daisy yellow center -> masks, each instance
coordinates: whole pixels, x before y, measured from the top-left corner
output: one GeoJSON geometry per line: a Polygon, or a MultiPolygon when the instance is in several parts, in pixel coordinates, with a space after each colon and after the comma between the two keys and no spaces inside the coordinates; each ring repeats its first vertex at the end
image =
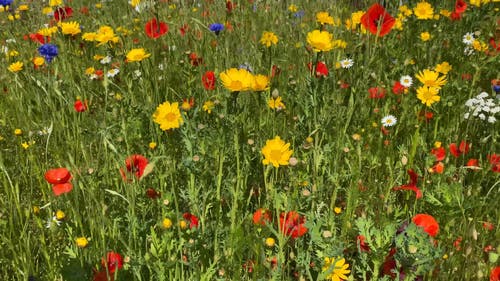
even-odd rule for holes
{"type": "Polygon", "coordinates": [[[174,122],[176,119],[177,118],[175,114],[171,112],[170,112],[166,114],[165,119],[169,122],[174,122]]]}
{"type": "Polygon", "coordinates": [[[270,155],[271,161],[279,161],[281,159],[282,153],[280,149],[272,149],[270,155]]]}

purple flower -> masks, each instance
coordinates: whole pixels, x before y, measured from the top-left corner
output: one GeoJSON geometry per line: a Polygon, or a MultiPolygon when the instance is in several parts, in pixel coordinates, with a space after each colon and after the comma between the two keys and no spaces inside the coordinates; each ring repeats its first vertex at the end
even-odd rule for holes
{"type": "Polygon", "coordinates": [[[4,6],[2,7],[9,6],[12,2],[12,0],[0,0],[0,6],[4,6]]]}
{"type": "Polygon", "coordinates": [[[224,30],[224,24],[218,23],[212,23],[214,24],[210,24],[209,29],[209,30],[213,32],[217,35],[219,35],[220,32],[224,30]]]}
{"type": "Polygon", "coordinates": [[[44,44],[38,48],[38,53],[39,51],[40,55],[44,57],[47,62],[51,62],[53,58],[57,56],[58,54],[58,49],[56,45],[48,44],[44,44]]]}

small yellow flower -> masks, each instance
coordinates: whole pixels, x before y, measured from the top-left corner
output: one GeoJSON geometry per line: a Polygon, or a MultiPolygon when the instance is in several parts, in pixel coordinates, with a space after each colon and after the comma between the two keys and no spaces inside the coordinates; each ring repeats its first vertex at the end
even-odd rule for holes
{"type": "Polygon", "coordinates": [[[429,32],[422,32],[420,35],[420,39],[425,42],[425,41],[429,41],[431,38],[431,36],[429,32]]]}
{"type": "Polygon", "coordinates": [[[58,6],[62,5],[62,0],[50,0],[49,2],[49,6],[51,7],[58,6]]]}
{"type": "Polygon", "coordinates": [[[278,42],[278,37],[272,32],[264,31],[261,38],[259,42],[263,45],[269,48],[272,45],[276,45],[278,42]]]}
{"type": "Polygon", "coordinates": [[[314,139],[310,136],[308,136],[305,141],[310,144],[313,143],[314,139]]]}
{"type": "Polygon", "coordinates": [[[345,263],[345,259],[343,258],[331,258],[325,257],[324,262],[322,269],[323,272],[327,272],[328,274],[326,278],[327,280],[338,281],[342,280],[346,280],[348,279],[347,275],[352,271],[348,270],[349,264],[345,263]]]}
{"type": "Polygon", "coordinates": [[[19,55],[19,52],[15,50],[11,50],[13,51],[9,51],[8,55],[11,57],[14,57],[19,55]]]}
{"type": "MultiPolygon", "coordinates": [[[[168,229],[172,227],[173,223],[172,225],[172,221],[168,218],[164,218],[162,222],[162,226],[164,229],[168,229]]],[[[183,228],[182,226],[181,224],[181,228],[183,228]]]]}
{"type": "Polygon", "coordinates": [[[16,9],[19,11],[27,11],[29,10],[29,6],[25,4],[21,4],[23,5],[18,5],[20,6],[16,9]]]}
{"type": "Polygon", "coordinates": [[[54,10],[50,7],[44,7],[42,10],[42,14],[47,15],[51,14],[53,11],[54,10]]]}
{"type": "Polygon", "coordinates": [[[212,101],[209,100],[205,102],[204,103],[202,107],[203,110],[209,114],[211,114],[212,110],[213,109],[215,105],[212,101]]]}
{"type": "Polygon", "coordinates": [[[449,10],[445,9],[441,9],[440,11],[440,15],[445,16],[443,17],[448,17],[448,19],[451,15],[451,12],[449,10]]]}
{"type": "Polygon", "coordinates": [[[269,238],[266,238],[265,242],[266,246],[270,247],[271,248],[275,246],[275,239],[271,237],[267,237],[269,238]]]}
{"type": "Polygon", "coordinates": [[[95,6],[96,9],[101,9],[102,7],[102,3],[96,3],[95,6]]]}
{"type": "Polygon", "coordinates": [[[25,150],[29,148],[30,145],[26,142],[22,142],[21,145],[25,150]]]}
{"type": "Polygon", "coordinates": [[[85,74],[87,75],[91,75],[95,73],[95,68],[93,67],[89,67],[85,70],[85,74]]]}
{"type": "Polygon", "coordinates": [[[328,24],[332,25],[334,24],[334,20],[333,17],[330,16],[328,12],[318,12],[316,15],[316,22],[320,23],[322,25],[328,24]]]}
{"type": "Polygon", "coordinates": [[[265,166],[271,164],[277,168],[281,165],[285,166],[289,164],[289,160],[293,152],[294,151],[289,149],[291,143],[286,143],[282,140],[277,135],[274,139],[266,141],[266,145],[262,148],[261,152],[265,158],[262,162],[265,166]]]}
{"type": "Polygon", "coordinates": [[[307,36],[307,43],[312,47],[315,52],[325,52],[329,51],[334,48],[333,43],[333,35],[331,34],[327,31],[313,30],[313,31],[308,33],[307,36]]]}
{"type": "Polygon", "coordinates": [[[186,229],[187,227],[187,222],[183,220],[179,221],[179,227],[182,229],[186,229]]]}
{"type": "Polygon", "coordinates": [[[15,62],[9,65],[8,70],[11,72],[16,73],[22,70],[23,69],[23,65],[24,65],[22,62],[18,61],[16,62],[15,62]]]}
{"type": "Polygon", "coordinates": [[[155,142],[151,142],[149,143],[149,147],[152,151],[153,150],[157,147],[157,143],[155,142]]]}
{"type": "Polygon", "coordinates": [[[75,239],[75,244],[76,242],[77,247],[81,248],[85,248],[88,244],[88,239],[85,237],[79,237],[75,239]]]}
{"type": "Polygon", "coordinates": [[[62,220],[66,217],[65,213],[61,210],[57,210],[56,213],[56,219],[58,220],[62,220]]]}
{"type": "Polygon", "coordinates": [[[334,207],[334,211],[336,214],[340,214],[342,211],[343,210],[339,207],[334,207]]]}
{"type": "Polygon", "coordinates": [[[361,135],[357,133],[356,133],[352,135],[353,140],[357,141],[361,140],[361,135]]]}
{"type": "Polygon", "coordinates": [[[452,70],[452,67],[449,63],[445,61],[440,64],[436,65],[435,70],[436,71],[445,75],[451,70],[452,70]]]}
{"type": "Polygon", "coordinates": [[[23,134],[21,133],[23,133],[21,129],[18,128],[14,130],[14,135],[19,136],[23,134]]]}
{"type": "Polygon", "coordinates": [[[288,10],[289,11],[293,13],[297,12],[298,11],[298,7],[294,4],[290,4],[292,5],[289,5],[288,10]]]}
{"type": "Polygon", "coordinates": [[[129,2],[132,7],[134,8],[138,5],[140,4],[141,0],[132,0],[129,2]]]}
{"type": "Polygon", "coordinates": [[[423,86],[417,89],[417,97],[422,103],[428,105],[426,106],[430,106],[434,103],[439,101],[440,99],[439,93],[439,89],[435,87],[431,87],[423,86]]]}
{"type": "Polygon", "coordinates": [[[154,114],[153,113],[153,118],[154,122],[160,125],[160,129],[164,131],[175,128],[179,128],[182,123],[183,123],[183,119],[177,102],[171,103],[167,101],[158,106],[154,114]]]}
{"type": "Polygon", "coordinates": [[[38,215],[40,212],[40,207],[36,206],[32,206],[34,207],[31,209],[33,209],[33,213],[36,215],[38,215]]]}
{"type": "Polygon", "coordinates": [[[45,63],[45,59],[42,57],[34,57],[32,61],[35,66],[39,67],[41,66],[45,63]]]}
{"type": "Polygon", "coordinates": [[[58,24],[61,29],[62,34],[74,36],[80,33],[81,33],[80,25],[79,23],[75,21],[70,21],[72,22],[61,22],[58,24]]]}
{"type": "Polygon", "coordinates": [[[146,53],[145,49],[141,48],[136,48],[138,49],[133,49],[127,53],[126,57],[128,62],[139,62],[146,58],[150,57],[151,54],[146,53]]]}
{"type": "Polygon", "coordinates": [[[413,14],[412,10],[407,7],[406,5],[403,5],[399,7],[399,11],[404,17],[408,17],[412,15],[413,14]]]}
{"type": "Polygon", "coordinates": [[[442,146],[442,142],[438,141],[437,140],[434,144],[435,149],[436,148],[440,148],[442,146]]]}
{"type": "Polygon", "coordinates": [[[434,11],[432,5],[425,1],[422,1],[418,3],[417,4],[413,10],[415,16],[419,19],[425,20],[426,19],[433,19],[434,13],[434,11]]]}
{"type": "Polygon", "coordinates": [[[286,108],[284,103],[282,101],[281,97],[279,96],[275,99],[271,97],[268,101],[268,107],[274,110],[281,110],[286,108]]]}

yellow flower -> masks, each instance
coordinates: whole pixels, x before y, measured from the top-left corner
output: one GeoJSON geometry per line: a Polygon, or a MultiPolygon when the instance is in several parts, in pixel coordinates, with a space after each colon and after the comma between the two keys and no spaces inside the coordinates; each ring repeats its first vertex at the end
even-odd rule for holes
{"type": "Polygon", "coordinates": [[[363,11],[358,11],[353,13],[352,12],[350,19],[346,19],[345,24],[347,29],[350,30],[356,29],[359,24],[361,23],[361,19],[365,12],[363,11]]]}
{"type": "Polygon", "coordinates": [[[97,33],[93,32],[87,32],[82,35],[82,39],[85,41],[91,41],[91,42],[96,40],[97,33]]]}
{"type": "Polygon", "coordinates": [[[182,123],[183,123],[183,119],[180,112],[179,107],[177,101],[171,104],[167,101],[158,106],[154,114],[153,113],[153,118],[154,122],[160,125],[160,129],[164,131],[174,128],[179,128],[182,123]]]}
{"type": "Polygon", "coordinates": [[[23,135],[22,134],[22,130],[17,128],[17,129],[14,130],[14,134],[17,136],[23,135]]]}
{"type": "Polygon", "coordinates": [[[34,214],[37,215],[40,213],[40,207],[38,206],[33,206],[32,209],[34,214]]]}
{"type": "Polygon", "coordinates": [[[61,22],[58,24],[61,29],[62,34],[66,35],[70,35],[74,36],[77,34],[81,33],[80,25],[78,22],[74,21],[70,22],[61,22]]]}
{"type": "Polygon", "coordinates": [[[449,10],[445,9],[441,9],[440,11],[440,15],[444,16],[445,17],[449,17],[451,16],[451,12],[449,10]]]}
{"type": "Polygon", "coordinates": [[[55,214],[57,220],[62,220],[66,217],[64,212],[61,210],[57,210],[56,212],[56,216],[55,214]]]}
{"type": "Polygon", "coordinates": [[[275,239],[271,237],[269,237],[265,239],[265,242],[266,246],[271,247],[269,248],[274,247],[275,243],[275,239]]]}
{"type": "Polygon", "coordinates": [[[139,62],[146,58],[148,58],[151,54],[146,53],[146,52],[143,48],[139,48],[137,49],[133,49],[127,53],[126,57],[128,62],[139,62]]]}
{"type": "Polygon", "coordinates": [[[214,107],[214,102],[213,102],[209,100],[205,102],[204,103],[202,107],[202,109],[208,113],[209,114],[211,114],[212,110],[214,107]]]}
{"type": "Polygon", "coordinates": [[[438,89],[439,89],[444,85],[445,85],[447,81],[443,75],[439,77],[439,73],[438,72],[427,69],[426,69],[416,74],[416,78],[427,87],[432,87],[438,89]]]}
{"type": "Polygon", "coordinates": [[[423,19],[421,20],[428,19],[433,19],[433,15],[434,11],[432,5],[425,1],[423,1],[418,3],[414,9],[413,8],[414,14],[418,19],[423,19]]]}
{"type": "Polygon", "coordinates": [[[173,224],[171,220],[168,218],[164,218],[166,219],[163,219],[162,223],[162,227],[165,229],[167,229],[171,228],[173,224]]]}
{"type": "Polygon", "coordinates": [[[141,0],[132,0],[128,2],[130,3],[130,5],[134,8],[138,5],[140,4],[141,0]]]}
{"type": "Polygon", "coordinates": [[[430,106],[434,103],[439,101],[440,99],[439,93],[439,89],[435,87],[431,87],[423,86],[417,89],[417,98],[424,104],[426,104],[426,106],[430,106]]]}
{"type": "Polygon", "coordinates": [[[336,214],[340,214],[342,211],[343,210],[339,207],[335,207],[334,210],[334,211],[336,214]]]}
{"type": "Polygon", "coordinates": [[[294,4],[292,4],[288,7],[288,11],[292,12],[293,13],[297,12],[298,11],[298,7],[294,4]]]}
{"type": "Polygon", "coordinates": [[[422,32],[420,35],[420,39],[425,42],[425,41],[429,41],[431,38],[431,36],[429,32],[422,32]]]}
{"type": "Polygon", "coordinates": [[[21,145],[24,149],[28,149],[30,145],[26,142],[22,142],[21,145]]]}
{"type": "Polygon", "coordinates": [[[339,40],[334,40],[333,43],[334,48],[336,48],[345,49],[347,46],[347,42],[346,42],[343,40],[337,39],[339,40]]]}
{"type": "Polygon", "coordinates": [[[412,15],[413,14],[412,10],[407,7],[406,5],[403,5],[399,7],[399,11],[404,17],[408,17],[412,15]]]}
{"type": "Polygon", "coordinates": [[[470,0],[470,4],[475,6],[480,7],[481,3],[481,0],[470,0]]]}
{"type": "Polygon", "coordinates": [[[154,149],[157,147],[157,143],[155,142],[150,142],[148,146],[149,146],[149,148],[153,150],[154,149]]]}
{"type": "Polygon", "coordinates": [[[435,141],[434,146],[436,148],[440,148],[442,146],[442,142],[438,141],[435,141]]]}
{"type": "MultiPolygon", "coordinates": [[[[101,26],[98,31],[95,35],[94,40],[88,40],[91,41],[96,41],[100,43],[96,46],[99,46],[108,43],[118,43],[119,39],[116,35],[111,27],[107,26],[101,26]]],[[[88,36],[91,37],[91,36],[92,35],[88,36]]]]}
{"type": "Polygon", "coordinates": [[[312,47],[315,52],[319,52],[321,51],[325,52],[330,50],[333,49],[333,35],[326,31],[314,30],[313,31],[308,33],[307,36],[307,43],[312,47]]]}
{"type": "Polygon", "coordinates": [[[85,74],[87,75],[91,75],[95,73],[95,68],[93,67],[89,67],[85,70],[85,74]]]}
{"type": "Polygon", "coordinates": [[[42,10],[42,14],[47,15],[51,14],[53,11],[54,10],[50,7],[44,7],[42,10]]]}
{"type": "Polygon", "coordinates": [[[52,26],[54,27],[47,28],[43,28],[37,31],[37,33],[43,35],[41,36],[49,37],[56,33],[57,33],[58,29],[56,26],[52,26]]]}
{"type": "Polygon", "coordinates": [[[23,68],[23,63],[19,61],[15,62],[9,65],[8,70],[11,72],[15,73],[21,71],[23,68]]]}
{"type": "Polygon", "coordinates": [[[244,91],[249,90],[253,88],[255,82],[255,78],[249,71],[245,69],[240,69],[232,68],[225,71],[220,74],[220,78],[225,88],[233,92],[240,91],[244,91]]]}
{"type": "Polygon", "coordinates": [[[62,0],[50,0],[49,2],[49,6],[54,7],[54,6],[58,6],[62,5],[62,0]]]}
{"type": "Polygon", "coordinates": [[[452,66],[447,62],[446,61],[439,64],[437,65],[435,69],[435,71],[436,71],[445,75],[451,70],[452,70],[452,66]]]}
{"type": "Polygon", "coordinates": [[[328,24],[332,25],[334,24],[334,20],[333,17],[330,16],[328,12],[318,12],[316,15],[316,22],[320,23],[322,25],[328,24]]]}
{"type": "Polygon", "coordinates": [[[45,62],[45,61],[44,57],[36,57],[32,59],[33,64],[38,67],[42,66],[45,62]]]}
{"type": "Polygon", "coordinates": [[[269,47],[272,45],[276,45],[278,42],[278,37],[272,32],[264,31],[261,38],[259,42],[263,45],[267,47],[269,47]]]}
{"type": "Polygon", "coordinates": [[[277,168],[281,165],[289,165],[289,160],[293,152],[294,151],[290,150],[289,151],[290,143],[286,143],[282,140],[277,135],[274,139],[266,141],[266,145],[262,148],[261,152],[265,158],[262,162],[265,166],[271,164],[277,168]]]}
{"type": "Polygon", "coordinates": [[[187,222],[183,220],[179,221],[179,227],[182,229],[186,229],[187,227],[187,222]]]}
{"type": "Polygon", "coordinates": [[[254,83],[252,89],[254,91],[264,91],[269,89],[269,81],[270,83],[268,76],[267,76],[259,74],[254,76],[254,83]]]}
{"type": "Polygon", "coordinates": [[[284,109],[286,108],[284,103],[282,101],[281,97],[279,96],[275,99],[271,97],[268,101],[268,105],[271,109],[275,110],[279,110],[284,109]]]}
{"type": "Polygon", "coordinates": [[[19,55],[19,52],[15,50],[11,50],[13,51],[9,51],[8,55],[11,57],[14,57],[19,55]]]}
{"type": "Polygon", "coordinates": [[[349,264],[346,264],[344,258],[336,258],[338,259],[325,257],[324,261],[325,263],[322,268],[322,271],[327,273],[326,279],[328,280],[337,281],[346,280],[348,279],[347,275],[352,271],[348,270],[349,264]]]}
{"type": "Polygon", "coordinates": [[[20,6],[16,9],[19,11],[27,11],[29,10],[29,6],[25,4],[21,5],[18,5],[20,6]]]}
{"type": "Polygon", "coordinates": [[[88,244],[88,239],[84,237],[79,237],[75,239],[75,244],[76,242],[77,247],[81,248],[85,248],[88,244]]]}
{"type": "Polygon", "coordinates": [[[473,48],[477,51],[483,52],[488,50],[488,45],[484,42],[479,41],[481,40],[474,40],[474,42],[472,44],[473,48]]]}

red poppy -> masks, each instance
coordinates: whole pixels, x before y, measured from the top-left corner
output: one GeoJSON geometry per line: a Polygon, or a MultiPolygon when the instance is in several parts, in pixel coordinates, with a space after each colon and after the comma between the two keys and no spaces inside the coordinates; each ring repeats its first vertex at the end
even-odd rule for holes
{"type": "Polygon", "coordinates": [[[199,218],[194,215],[190,213],[184,213],[182,217],[190,222],[190,227],[191,229],[196,228],[198,228],[199,224],[199,218]]]}
{"type": "Polygon", "coordinates": [[[476,170],[479,170],[479,166],[478,159],[472,158],[470,159],[469,159],[466,165],[468,168],[476,170]]]}
{"type": "Polygon", "coordinates": [[[357,244],[361,252],[368,252],[370,251],[370,247],[368,245],[365,241],[366,240],[365,236],[361,235],[358,235],[356,239],[357,240],[357,244]]]}
{"type": "Polygon", "coordinates": [[[470,148],[470,144],[464,141],[461,141],[460,145],[457,147],[456,143],[451,143],[449,147],[450,152],[453,156],[457,158],[462,154],[467,154],[470,148]]]}
{"type": "Polygon", "coordinates": [[[455,4],[455,12],[460,14],[465,12],[467,8],[467,3],[463,0],[457,0],[455,4]]]}
{"type": "Polygon", "coordinates": [[[108,279],[108,274],[106,270],[104,269],[100,271],[98,271],[95,269],[93,269],[93,281],[114,281],[114,275],[111,275],[111,273],[108,279]]]}
{"type": "Polygon", "coordinates": [[[111,276],[117,269],[122,269],[123,265],[123,259],[120,254],[119,254],[115,252],[111,251],[107,253],[106,258],[102,258],[102,259],[101,263],[103,267],[106,267],[111,276]]]}
{"type": "Polygon", "coordinates": [[[185,36],[185,35],[189,29],[189,26],[186,24],[182,25],[179,29],[179,33],[180,31],[181,36],[185,36]]]}
{"type": "Polygon", "coordinates": [[[391,276],[391,278],[395,278],[396,277],[396,273],[394,272],[396,269],[397,264],[396,263],[394,256],[396,253],[396,248],[391,248],[390,251],[386,257],[382,266],[382,274],[385,275],[391,276]]]}
{"type": "Polygon", "coordinates": [[[450,15],[451,20],[456,21],[461,20],[461,13],[456,13],[458,12],[453,11],[450,15]]]}
{"type": "Polygon", "coordinates": [[[397,95],[403,94],[406,89],[406,87],[405,87],[398,81],[396,81],[393,86],[392,88],[392,92],[397,95]]]}
{"type": "Polygon", "coordinates": [[[410,178],[410,182],[407,184],[392,188],[396,191],[399,190],[409,190],[414,191],[416,195],[416,199],[418,199],[422,197],[422,193],[420,189],[416,186],[418,178],[418,175],[411,169],[410,169],[406,172],[409,174],[410,178]]]}
{"type": "Polygon", "coordinates": [[[445,159],[446,155],[446,150],[442,147],[438,147],[440,148],[434,148],[431,150],[431,154],[435,155],[436,161],[443,161],[445,159]]]}
{"type": "Polygon", "coordinates": [[[317,77],[324,77],[328,76],[329,71],[325,63],[323,62],[318,62],[315,68],[316,76],[317,77]]]}
{"type": "Polygon", "coordinates": [[[82,101],[78,99],[78,100],[75,101],[74,105],[74,109],[78,112],[85,112],[87,109],[87,101],[82,102],[82,101]]]}
{"type": "Polygon", "coordinates": [[[202,78],[203,85],[206,90],[214,90],[215,88],[216,79],[215,75],[213,71],[206,71],[202,78]]]}
{"type": "Polygon", "coordinates": [[[146,196],[151,199],[156,199],[160,197],[161,197],[161,193],[156,191],[156,190],[152,188],[148,188],[146,191],[146,196]]]}
{"type": "Polygon", "coordinates": [[[461,243],[463,239],[460,235],[453,243],[453,245],[457,251],[460,251],[461,249],[461,243]]]}
{"type": "Polygon", "coordinates": [[[60,184],[68,182],[71,178],[71,174],[68,169],[64,168],[55,168],[57,169],[52,169],[47,171],[45,174],[45,179],[51,184],[60,184]]]}
{"type": "Polygon", "coordinates": [[[495,38],[492,37],[489,39],[489,43],[490,45],[493,49],[493,50],[498,52],[499,50],[500,52],[500,42],[498,45],[497,42],[496,43],[495,38]]]}
{"type": "Polygon", "coordinates": [[[482,225],[485,230],[492,231],[494,228],[494,224],[493,224],[490,222],[483,222],[482,225]]]}
{"type": "Polygon", "coordinates": [[[272,215],[270,211],[266,209],[261,208],[257,210],[256,210],[253,215],[253,223],[256,225],[264,225],[272,221],[271,220],[272,215]]]}
{"type": "Polygon", "coordinates": [[[493,268],[490,274],[490,281],[500,281],[500,266],[496,266],[498,267],[493,268]]]}
{"type": "Polygon", "coordinates": [[[71,7],[65,6],[67,7],[60,7],[56,9],[53,16],[56,21],[61,21],[66,19],[72,16],[73,11],[71,7]]]}
{"type": "Polygon", "coordinates": [[[368,89],[369,94],[369,98],[374,99],[380,99],[385,97],[386,90],[380,87],[372,87],[368,89]]]}
{"type": "Polygon", "coordinates": [[[226,9],[227,13],[231,13],[236,6],[236,4],[231,2],[232,1],[228,0],[226,2],[226,9]]]}
{"type": "Polygon", "coordinates": [[[55,184],[52,186],[52,190],[55,196],[59,196],[63,194],[67,193],[71,191],[73,187],[72,183],[68,182],[65,183],[55,184]]]}
{"type": "Polygon", "coordinates": [[[308,229],[304,225],[307,219],[303,216],[300,216],[297,212],[293,211],[288,211],[290,212],[280,214],[280,230],[284,232],[287,235],[293,238],[297,238],[302,236],[307,233],[308,229]]]}
{"type": "Polygon", "coordinates": [[[443,162],[437,162],[431,169],[431,171],[436,173],[441,174],[444,172],[444,167],[445,167],[443,162]]]}
{"type": "Polygon", "coordinates": [[[126,166],[126,171],[124,171],[122,167],[120,170],[123,180],[127,180],[126,172],[127,173],[132,173],[137,177],[135,178],[140,179],[142,177],[146,167],[148,164],[148,159],[141,155],[136,154],[127,158],[125,162],[126,166]]]}
{"type": "Polygon", "coordinates": [[[168,25],[164,22],[157,22],[156,18],[153,18],[145,24],[145,32],[148,37],[156,39],[163,35],[167,33],[169,29],[168,25]]]}
{"type": "Polygon", "coordinates": [[[281,73],[281,69],[278,66],[274,65],[272,67],[271,73],[271,77],[274,78],[274,77],[279,75],[281,73]]]}
{"type": "Polygon", "coordinates": [[[390,32],[395,23],[395,19],[388,13],[386,11],[383,6],[375,2],[361,18],[361,24],[369,31],[373,34],[381,37],[384,36],[390,32]]]}
{"type": "Polygon", "coordinates": [[[38,33],[32,33],[28,35],[32,42],[35,42],[41,44],[49,43],[50,41],[50,37],[46,37],[38,33]]]}
{"type": "Polygon", "coordinates": [[[432,237],[434,237],[438,234],[439,230],[439,226],[436,220],[431,215],[425,214],[416,214],[412,219],[413,223],[421,228],[432,237]]]}
{"type": "Polygon", "coordinates": [[[495,153],[491,155],[487,155],[487,158],[492,166],[492,171],[496,172],[500,172],[500,155],[498,155],[495,153]]]}

